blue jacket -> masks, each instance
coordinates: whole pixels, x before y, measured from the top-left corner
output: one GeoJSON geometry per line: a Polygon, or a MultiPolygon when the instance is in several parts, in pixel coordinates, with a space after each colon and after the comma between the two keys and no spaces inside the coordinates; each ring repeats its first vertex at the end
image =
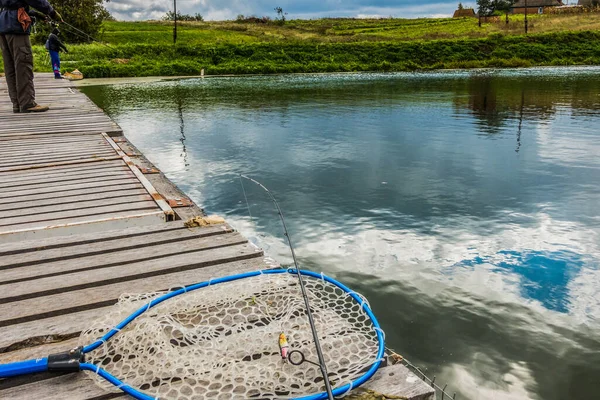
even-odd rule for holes
{"type": "Polygon", "coordinates": [[[18,20],[18,9],[22,7],[31,15],[30,11],[30,7],[32,7],[46,15],[51,17],[55,17],[55,12],[54,10],[47,0],[0,0],[0,34],[30,34],[31,27],[25,32],[18,20]]]}

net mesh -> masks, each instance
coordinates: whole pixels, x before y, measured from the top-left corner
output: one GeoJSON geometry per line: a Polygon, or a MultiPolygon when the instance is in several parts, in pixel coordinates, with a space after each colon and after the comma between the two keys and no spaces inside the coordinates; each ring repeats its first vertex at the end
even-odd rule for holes
{"type": "MultiPolygon", "coordinates": [[[[87,361],[98,365],[129,385],[153,397],[173,399],[231,399],[300,397],[325,391],[320,368],[310,362],[319,363],[297,275],[284,274],[262,275],[207,287],[175,297],[150,309],[97,349],[86,356],[87,361]],[[297,366],[282,359],[279,346],[280,333],[286,334],[290,352],[299,350],[307,361],[297,366]]],[[[331,384],[336,388],[360,377],[377,360],[378,342],[376,330],[360,303],[338,287],[322,279],[303,276],[331,384]]],[[[111,312],[82,334],[80,344],[87,344],[97,340],[130,314],[152,299],[165,293],[122,296],[111,312]]],[[[102,379],[99,384],[109,390],[116,390],[102,379]]],[[[300,358],[296,351],[294,358],[300,358]]]]}

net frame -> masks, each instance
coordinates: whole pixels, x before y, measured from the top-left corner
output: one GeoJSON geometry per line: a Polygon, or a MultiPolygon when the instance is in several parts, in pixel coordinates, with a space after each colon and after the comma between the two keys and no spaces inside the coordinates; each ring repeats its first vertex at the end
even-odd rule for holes
{"type": "MultiPolygon", "coordinates": [[[[368,381],[377,371],[384,359],[385,347],[385,335],[365,298],[338,281],[321,273],[317,273],[310,271],[291,268],[285,269],[262,270],[219,278],[184,287],[155,298],[135,311],[116,326],[95,342],[83,348],[83,353],[88,353],[97,349],[117,334],[135,319],[154,307],[174,297],[213,285],[264,275],[271,275],[288,273],[294,275],[298,274],[318,279],[322,279],[329,283],[334,285],[353,298],[360,306],[368,316],[376,332],[378,345],[376,360],[362,376],[342,386],[333,389],[332,393],[335,397],[344,395],[368,381]]],[[[158,400],[158,397],[150,396],[130,386],[97,365],[89,363],[81,363],[80,369],[95,373],[115,386],[119,389],[137,399],[144,400],[158,400]]],[[[296,398],[298,400],[323,400],[328,398],[328,392],[324,392],[296,398]]]]}

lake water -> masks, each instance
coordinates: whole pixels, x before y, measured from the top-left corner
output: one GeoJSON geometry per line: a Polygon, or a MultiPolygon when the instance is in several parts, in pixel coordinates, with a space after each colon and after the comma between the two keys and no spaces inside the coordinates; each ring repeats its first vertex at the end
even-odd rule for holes
{"type": "Polygon", "coordinates": [[[265,193],[248,182],[244,183],[253,215],[250,219],[238,174],[252,175],[272,190],[282,207],[299,260],[304,267],[332,275],[368,297],[387,334],[387,344],[427,371],[463,399],[600,399],[600,67],[392,74],[355,74],[197,79],[143,84],[89,87],[83,90],[121,125],[130,141],[209,213],[219,214],[281,263],[292,263],[278,219],[265,193]]]}

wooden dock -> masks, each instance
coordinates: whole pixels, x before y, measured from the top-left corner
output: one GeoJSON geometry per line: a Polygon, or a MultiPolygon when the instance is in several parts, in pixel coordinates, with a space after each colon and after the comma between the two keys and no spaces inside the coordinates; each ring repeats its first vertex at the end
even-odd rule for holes
{"type": "MultiPolygon", "coordinates": [[[[114,304],[122,294],[160,291],[216,277],[267,268],[263,253],[227,224],[190,228],[184,227],[184,220],[205,214],[127,141],[118,125],[68,81],[54,80],[51,74],[37,74],[36,78],[37,102],[50,105],[51,110],[43,114],[13,114],[4,81],[0,80],[0,364],[45,356],[77,347],[79,333],[91,325],[98,314],[114,304]]],[[[96,399],[127,398],[122,393],[106,393],[83,374],[45,374],[0,380],[0,399],[96,399]]],[[[404,366],[398,364],[383,369],[370,385],[374,391],[410,399],[432,399],[435,395],[432,389],[407,371],[404,366]]]]}

